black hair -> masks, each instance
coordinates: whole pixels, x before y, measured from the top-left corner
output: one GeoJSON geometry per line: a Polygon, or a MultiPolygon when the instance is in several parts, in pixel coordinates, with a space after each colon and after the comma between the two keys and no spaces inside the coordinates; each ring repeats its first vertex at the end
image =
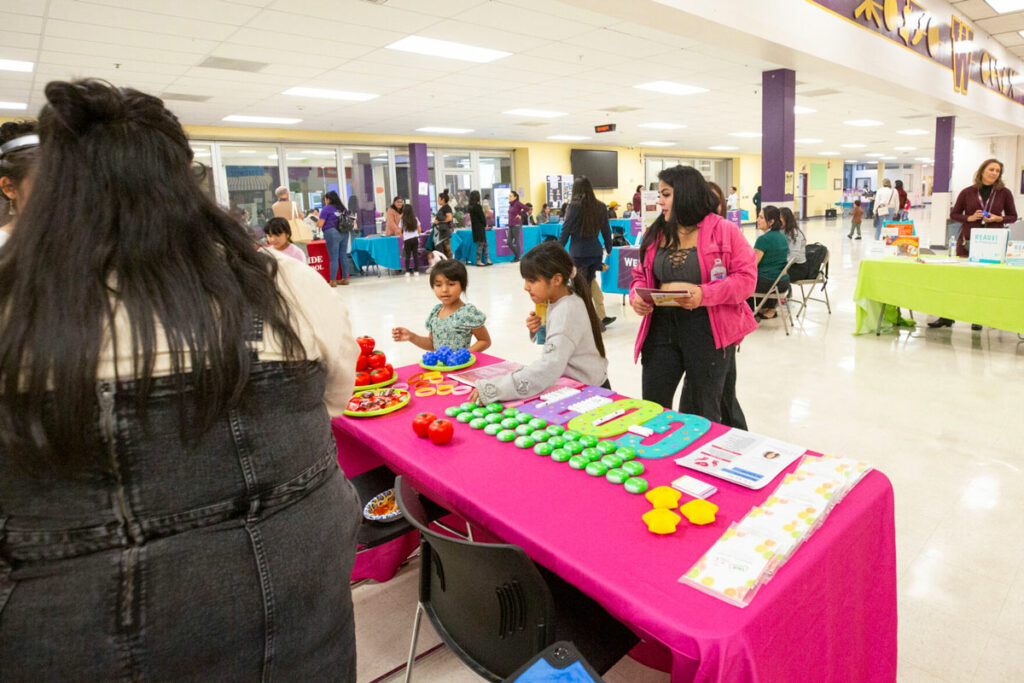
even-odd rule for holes
{"type": "Polygon", "coordinates": [[[446,205],[451,203],[451,197],[447,188],[440,193],[439,192],[438,198],[443,200],[446,205]]]}
{"type": "Polygon", "coordinates": [[[266,235],[276,235],[283,234],[287,236],[290,244],[291,242],[292,232],[288,221],[283,218],[275,217],[267,221],[263,228],[266,235]]]}
{"type": "Polygon", "coordinates": [[[33,192],[19,218],[19,231],[0,253],[0,308],[5,314],[0,336],[0,443],[3,453],[31,465],[47,463],[62,470],[80,469],[101,454],[81,446],[94,440],[98,410],[97,373],[104,343],[125,335],[133,352],[133,377],[139,384],[136,412],[144,419],[148,395],[153,387],[159,333],[167,337],[172,381],[178,394],[181,435],[196,439],[241,399],[253,363],[248,337],[259,319],[281,342],[285,358],[300,360],[306,358],[284,300],[276,285],[277,259],[255,248],[252,235],[202,191],[192,166],[193,154],[179,121],[155,96],[92,79],[48,82],[38,124],[41,141],[34,182],[47,192],[33,192]],[[127,316],[128,329],[115,327],[115,305],[127,316]],[[186,419],[185,395],[195,406],[186,419]],[[75,258],[68,258],[68,244],[76,244],[75,258]],[[194,389],[186,394],[186,372],[194,389]],[[55,400],[60,410],[50,414],[55,400]]]}
{"type": "Polygon", "coordinates": [[[467,291],[468,283],[468,274],[464,264],[456,259],[446,259],[436,263],[431,267],[428,280],[431,287],[433,287],[437,276],[441,275],[452,281],[459,283],[463,292],[467,291]]]}
{"type": "Polygon", "coordinates": [[[853,203],[855,205],[861,205],[861,201],[858,197],[858,199],[855,199],[853,203]]]}
{"type": "Polygon", "coordinates": [[[636,188],[636,192],[639,192],[643,190],[643,185],[638,185],[636,188]]]}
{"type": "Polygon", "coordinates": [[[679,243],[678,227],[697,226],[707,215],[716,213],[720,205],[720,200],[701,173],[693,167],[678,165],[662,170],[658,175],[659,180],[673,188],[673,200],[669,218],[662,212],[644,234],[640,247],[641,263],[646,250],[652,245],[656,247],[663,242],[669,250],[678,249],[679,243]]]}
{"type": "Polygon", "coordinates": [[[403,207],[400,216],[400,220],[404,230],[410,232],[419,230],[417,218],[411,202],[406,202],[403,207]]]}
{"type": "Polygon", "coordinates": [[[581,211],[581,226],[580,233],[582,237],[595,237],[600,234],[608,219],[608,209],[595,196],[591,182],[587,176],[577,176],[574,180],[572,191],[571,206],[576,211],[581,211]]]}
{"type": "Polygon", "coordinates": [[[780,210],[780,221],[785,235],[790,241],[794,241],[798,233],[803,234],[797,223],[795,216],[789,207],[782,207],[780,210]]]}
{"type": "Polygon", "coordinates": [[[400,196],[395,196],[389,208],[392,208],[396,210],[396,212],[400,212],[401,210],[397,207],[394,205],[400,200],[404,202],[405,202],[404,198],[400,196]]]}
{"type": "Polygon", "coordinates": [[[469,193],[468,203],[469,207],[480,205],[481,201],[481,196],[479,190],[474,190],[469,193]]]}
{"type": "MultiPolygon", "coordinates": [[[[27,146],[7,153],[0,157],[0,177],[8,177],[16,189],[29,174],[35,165],[38,155],[38,146],[27,146]]],[[[18,122],[7,122],[0,125],[0,145],[20,137],[37,133],[37,126],[36,122],[20,121],[18,122]]],[[[11,214],[13,209],[20,210],[21,207],[14,207],[14,200],[1,193],[0,195],[0,223],[4,222],[11,214]]]]}
{"type": "Polygon", "coordinates": [[[712,181],[708,181],[708,184],[716,196],[718,204],[716,213],[723,217],[727,217],[727,203],[723,193],[719,185],[712,181]]]}
{"type": "Polygon", "coordinates": [[[601,357],[605,357],[605,350],[602,339],[600,325],[592,300],[590,286],[580,269],[576,269],[573,260],[565,249],[557,240],[547,240],[534,247],[523,256],[520,262],[520,272],[523,279],[535,280],[539,279],[550,280],[556,275],[560,275],[572,294],[580,296],[585,303],[595,344],[601,357]]]}
{"type": "Polygon", "coordinates": [[[346,207],[337,192],[333,190],[329,190],[324,196],[325,202],[335,207],[339,211],[343,213],[347,211],[346,207]]]}
{"type": "Polygon", "coordinates": [[[769,231],[774,230],[778,230],[782,227],[781,222],[781,212],[779,208],[773,205],[769,205],[762,207],[762,212],[769,229],[769,231]]]}
{"type": "Polygon", "coordinates": [[[521,198],[520,197],[519,193],[515,190],[510,190],[510,202],[512,197],[514,194],[515,200],[519,200],[521,198]]]}
{"type": "Polygon", "coordinates": [[[897,188],[902,189],[904,186],[904,182],[900,179],[898,179],[894,181],[894,187],[897,188]]]}

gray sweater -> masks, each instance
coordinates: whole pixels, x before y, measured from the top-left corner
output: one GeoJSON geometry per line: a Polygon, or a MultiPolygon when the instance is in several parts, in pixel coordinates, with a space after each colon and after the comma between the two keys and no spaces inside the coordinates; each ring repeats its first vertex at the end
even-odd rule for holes
{"type": "Polygon", "coordinates": [[[583,299],[574,294],[564,296],[548,306],[545,326],[546,336],[541,357],[529,365],[510,374],[492,379],[479,380],[475,385],[484,403],[522,399],[538,395],[553,385],[563,375],[588,385],[601,386],[607,379],[607,359],[602,357],[598,351],[593,336],[589,316],[583,299]]]}

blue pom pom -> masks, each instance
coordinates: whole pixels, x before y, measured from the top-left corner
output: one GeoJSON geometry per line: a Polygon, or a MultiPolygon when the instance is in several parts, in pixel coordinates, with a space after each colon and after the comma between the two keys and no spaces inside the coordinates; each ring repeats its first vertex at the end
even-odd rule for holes
{"type": "Polygon", "coordinates": [[[426,365],[436,365],[438,361],[437,354],[433,352],[425,352],[422,357],[422,362],[426,365]]]}

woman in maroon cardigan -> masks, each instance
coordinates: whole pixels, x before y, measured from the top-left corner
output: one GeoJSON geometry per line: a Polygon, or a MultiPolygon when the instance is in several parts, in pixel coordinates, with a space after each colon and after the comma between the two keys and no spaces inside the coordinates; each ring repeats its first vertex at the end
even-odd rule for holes
{"type": "MultiPolygon", "coordinates": [[[[962,257],[968,257],[971,230],[976,227],[1005,227],[1018,219],[1012,194],[1002,181],[1003,163],[993,158],[983,162],[975,173],[973,184],[960,192],[951,210],[950,220],[962,223],[956,242],[956,255],[962,257]]],[[[953,321],[947,318],[940,318],[928,324],[932,327],[952,326],[953,321]]],[[[972,323],[972,330],[980,330],[983,326],[972,323]]]]}
{"type": "Polygon", "coordinates": [[[996,159],[987,159],[978,169],[974,177],[974,183],[960,192],[951,210],[950,220],[962,223],[956,246],[958,256],[967,257],[971,230],[976,227],[1005,227],[1018,219],[1012,193],[1002,182],[1003,164],[996,159]]]}

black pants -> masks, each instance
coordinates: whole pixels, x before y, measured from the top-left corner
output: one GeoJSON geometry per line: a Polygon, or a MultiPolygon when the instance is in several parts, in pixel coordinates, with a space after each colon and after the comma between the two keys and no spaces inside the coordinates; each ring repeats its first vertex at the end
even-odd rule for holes
{"type": "Polygon", "coordinates": [[[808,265],[805,261],[804,263],[792,263],[788,272],[789,280],[792,282],[809,279],[813,277],[809,272],[808,265]]]}
{"type": "Polygon", "coordinates": [[[655,402],[670,410],[673,397],[681,379],[686,377],[679,405],[679,412],[699,415],[715,422],[721,422],[723,393],[730,367],[734,368],[735,346],[716,350],[706,308],[687,311],[680,309],[656,308],[652,315],[652,325],[641,351],[643,399],[655,402]]]}
{"type": "Polygon", "coordinates": [[[475,242],[476,248],[476,261],[477,265],[490,265],[488,248],[488,244],[486,240],[475,242]]]}
{"type": "MultiPolygon", "coordinates": [[[[738,401],[736,393],[737,367],[737,354],[733,352],[724,383],[721,405],[721,424],[738,429],[747,430],[747,423],[742,409],[738,401]]],[[[684,379],[683,395],[688,391],[687,383],[684,379]]]]}
{"type": "MultiPolygon", "coordinates": [[[[760,294],[767,293],[774,283],[774,279],[770,279],[764,278],[759,275],[758,277],[755,291],[760,294]]],[[[761,310],[775,310],[777,303],[777,299],[768,299],[764,304],[761,310]]],[[[786,295],[790,290],[790,283],[786,281],[779,284],[779,292],[786,295]]],[[[755,298],[747,300],[751,310],[755,310],[755,298]]],[[[761,297],[757,297],[758,302],[761,297]]]]}
{"type": "Polygon", "coordinates": [[[406,270],[409,272],[419,271],[419,237],[409,238],[403,241],[403,248],[406,270]]]}

